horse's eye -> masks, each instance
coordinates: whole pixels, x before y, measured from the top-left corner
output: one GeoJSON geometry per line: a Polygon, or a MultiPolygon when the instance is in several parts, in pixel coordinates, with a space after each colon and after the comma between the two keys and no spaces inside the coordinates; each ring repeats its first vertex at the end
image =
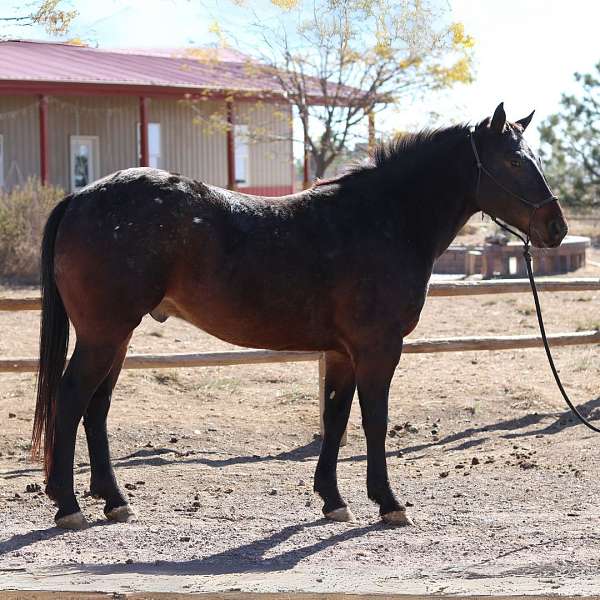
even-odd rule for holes
{"type": "Polygon", "coordinates": [[[511,166],[516,167],[520,167],[521,165],[521,161],[517,159],[512,159],[511,162],[511,166]]]}

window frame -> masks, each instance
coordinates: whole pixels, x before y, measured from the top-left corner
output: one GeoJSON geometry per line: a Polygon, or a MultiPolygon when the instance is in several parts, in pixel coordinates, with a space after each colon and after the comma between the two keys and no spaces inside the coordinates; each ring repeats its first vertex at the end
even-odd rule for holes
{"type": "MultiPolygon", "coordinates": [[[[163,164],[163,144],[162,127],[160,121],[150,121],[147,123],[148,127],[148,149],[149,167],[160,169],[164,169],[163,164]],[[158,155],[151,152],[150,141],[150,129],[152,125],[158,127],[158,155]],[[157,157],[158,159],[156,167],[152,165],[153,157],[157,157]]],[[[141,167],[141,124],[138,120],[136,127],[137,157],[137,165],[141,167]]]]}
{"type": "Polygon", "coordinates": [[[234,153],[235,175],[235,185],[242,188],[251,186],[250,167],[250,154],[249,131],[249,126],[246,124],[239,123],[234,125],[234,153]],[[240,158],[245,160],[245,179],[239,179],[238,161],[240,158]],[[238,154],[240,147],[246,149],[246,155],[239,157],[238,154]]]}
{"type": "Polygon", "coordinates": [[[72,193],[86,186],[75,187],[75,154],[74,150],[76,145],[88,144],[90,148],[91,153],[89,162],[88,185],[100,177],[99,160],[99,136],[87,135],[71,135],[69,138],[69,153],[70,185],[72,193]]]}

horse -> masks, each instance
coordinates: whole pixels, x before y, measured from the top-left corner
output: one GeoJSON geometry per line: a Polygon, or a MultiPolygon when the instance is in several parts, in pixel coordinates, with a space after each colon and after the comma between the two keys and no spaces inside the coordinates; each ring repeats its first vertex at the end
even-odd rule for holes
{"type": "Polygon", "coordinates": [[[305,191],[281,197],[259,197],[219,188],[169,172],[147,168],[133,168],[113,173],[64,198],[51,212],[45,227],[42,245],[42,305],[38,383],[32,442],[34,455],[43,454],[47,495],[57,504],[56,526],[80,530],[88,525],[74,494],[73,467],[76,432],[83,417],[91,468],[90,493],[104,500],[106,518],[124,523],[137,517],[120,489],[111,464],[106,423],[113,389],[119,376],[132,333],[147,313],[161,322],[175,316],[223,340],[252,348],[324,352],[326,362],[324,432],[313,488],[322,499],[325,518],[346,522],[354,519],[337,486],[338,449],[357,389],[367,446],[366,493],[378,506],[381,520],[396,526],[412,524],[411,518],[393,493],[388,477],[385,449],[389,385],[402,353],[403,339],[417,326],[434,264],[469,218],[480,210],[522,231],[536,247],[558,247],[568,229],[560,204],[545,181],[540,162],[522,137],[534,114],[509,123],[502,102],[491,116],[472,127],[467,124],[409,134],[375,148],[369,158],[335,178],[319,181],[305,191]],[[65,369],[70,320],[76,333],[76,345],[65,369]]]}

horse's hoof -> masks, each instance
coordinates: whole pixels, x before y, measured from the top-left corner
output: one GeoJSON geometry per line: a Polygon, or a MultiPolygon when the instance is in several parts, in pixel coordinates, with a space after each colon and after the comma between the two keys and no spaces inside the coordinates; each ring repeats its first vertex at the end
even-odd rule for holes
{"type": "Polygon", "coordinates": [[[130,506],[127,504],[120,506],[116,507],[106,513],[105,514],[108,519],[116,522],[129,523],[137,521],[137,517],[136,514],[130,506]]]}
{"type": "Polygon", "coordinates": [[[83,530],[88,528],[89,524],[83,515],[79,510],[78,512],[74,513],[61,517],[55,519],[56,526],[59,528],[74,530],[83,530]]]}
{"type": "Polygon", "coordinates": [[[356,520],[353,514],[347,506],[343,506],[325,514],[325,517],[330,520],[338,522],[352,522],[356,521],[356,520]]]}
{"type": "Polygon", "coordinates": [[[395,526],[409,526],[414,524],[411,518],[407,515],[405,510],[397,510],[385,514],[381,517],[383,521],[387,524],[395,526]]]}

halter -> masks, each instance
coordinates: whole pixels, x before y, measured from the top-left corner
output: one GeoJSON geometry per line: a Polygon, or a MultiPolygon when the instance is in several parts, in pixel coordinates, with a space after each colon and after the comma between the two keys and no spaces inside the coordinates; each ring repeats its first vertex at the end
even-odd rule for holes
{"type": "Polygon", "coordinates": [[[530,239],[531,225],[535,211],[541,207],[554,201],[558,202],[558,198],[552,194],[539,203],[533,203],[508,189],[494,177],[492,173],[483,166],[478,153],[474,138],[474,128],[470,128],[469,135],[471,145],[476,161],[477,169],[476,200],[479,195],[480,180],[482,171],[490,180],[501,189],[521,202],[531,208],[529,219],[528,234],[524,236],[490,214],[491,219],[500,227],[519,238],[524,244],[523,252],[534,301],[538,323],[544,347],[550,367],[558,388],[564,400],[575,416],[587,427],[596,433],[600,433],[600,429],[588,421],[571,401],[561,381],[552,357],[546,333],[532,266],[532,256],[530,250],[530,239]]]}
{"type": "Polygon", "coordinates": [[[531,209],[529,220],[528,232],[525,237],[510,227],[493,216],[489,215],[491,219],[503,229],[519,238],[525,245],[527,251],[529,244],[532,220],[536,210],[552,202],[557,202],[558,198],[551,193],[548,197],[538,203],[532,202],[517,194],[505,186],[482,164],[475,142],[475,128],[471,127],[469,131],[469,137],[471,145],[476,162],[477,169],[476,198],[478,198],[480,185],[481,175],[483,173],[498,187],[527,206],[531,209]]]}

